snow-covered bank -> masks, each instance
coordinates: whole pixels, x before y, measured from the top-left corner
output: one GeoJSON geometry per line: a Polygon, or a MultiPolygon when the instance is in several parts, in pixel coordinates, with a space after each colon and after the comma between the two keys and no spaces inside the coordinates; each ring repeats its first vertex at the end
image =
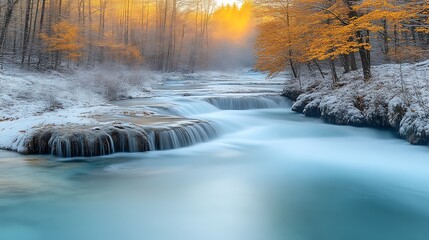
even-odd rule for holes
{"type": "Polygon", "coordinates": [[[201,72],[190,74],[171,73],[163,74],[143,70],[135,71],[127,69],[107,69],[76,71],[72,73],[46,72],[42,73],[25,71],[18,68],[7,68],[8,70],[0,73],[0,149],[12,150],[22,153],[53,153],[60,156],[88,156],[121,151],[147,150],[147,146],[134,148],[130,143],[118,144],[114,137],[119,135],[123,142],[135,135],[155,134],[156,139],[146,136],[147,142],[157,146],[156,150],[180,147],[209,140],[216,136],[215,131],[193,115],[214,111],[237,109],[267,108],[281,105],[278,100],[283,84],[283,80],[275,79],[267,82],[263,74],[248,71],[228,72],[201,72]],[[89,143],[86,149],[82,150],[80,144],[89,143]],[[184,139],[180,144],[176,143],[177,138],[184,139]],[[166,135],[170,140],[163,140],[162,135],[166,135]],[[71,148],[80,146],[76,151],[71,148]],[[180,133],[187,136],[180,137],[180,133]]]}
{"type": "Polygon", "coordinates": [[[396,131],[401,137],[413,144],[425,145],[429,144],[429,60],[416,64],[392,64],[373,67],[373,79],[369,82],[363,82],[359,72],[354,72],[343,75],[338,83],[333,86],[330,80],[313,77],[306,78],[302,83],[302,88],[297,80],[288,81],[284,91],[283,95],[295,101],[292,110],[310,117],[319,117],[330,123],[341,125],[363,126],[392,129],[396,131]]]}
{"type": "MultiPolygon", "coordinates": [[[[35,72],[23,70],[12,66],[0,73],[0,148],[21,152],[27,151],[25,143],[37,128],[45,126],[63,126],[73,124],[92,124],[97,121],[90,116],[100,112],[106,112],[117,111],[117,108],[108,102],[115,96],[116,98],[137,95],[133,91],[137,85],[144,87],[142,83],[147,78],[140,78],[144,72],[131,72],[124,75],[123,71],[114,72],[84,71],[71,73],[49,72],[35,72]]],[[[139,91],[139,96],[150,95],[145,91],[139,91]]],[[[157,80],[152,78],[147,81],[157,80]]]]}

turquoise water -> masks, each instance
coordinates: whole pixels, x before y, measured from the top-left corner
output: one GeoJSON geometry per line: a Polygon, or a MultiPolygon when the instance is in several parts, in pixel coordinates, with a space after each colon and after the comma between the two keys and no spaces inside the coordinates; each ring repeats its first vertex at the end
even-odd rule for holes
{"type": "Polygon", "coordinates": [[[64,160],[48,156],[25,156],[0,150],[0,240],[74,240],[159,239],[192,240],[196,239],[239,240],[275,240],[279,239],[302,240],[426,240],[429,235],[429,148],[412,146],[390,133],[376,130],[327,125],[318,120],[305,118],[284,108],[237,111],[203,111],[197,117],[214,121],[223,126],[224,135],[210,142],[182,149],[160,152],[120,154],[96,158],[64,160]]]}

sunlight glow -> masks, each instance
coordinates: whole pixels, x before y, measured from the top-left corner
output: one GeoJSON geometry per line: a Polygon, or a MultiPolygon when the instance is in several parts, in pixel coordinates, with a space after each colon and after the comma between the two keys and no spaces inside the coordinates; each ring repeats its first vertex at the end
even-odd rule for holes
{"type": "Polygon", "coordinates": [[[237,6],[241,6],[242,5],[242,1],[238,0],[216,0],[218,6],[226,5],[230,4],[228,5],[233,5],[235,3],[237,6]]]}
{"type": "Polygon", "coordinates": [[[222,42],[226,41],[238,45],[242,45],[243,43],[247,43],[247,40],[251,33],[252,29],[254,29],[252,18],[252,6],[249,2],[245,2],[245,3],[238,5],[237,4],[237,8],[225,5],[223,7],[219,7],[214,13],[212,19],[212,32],[211,30],[212,39],[216,42],[222,42]]]}

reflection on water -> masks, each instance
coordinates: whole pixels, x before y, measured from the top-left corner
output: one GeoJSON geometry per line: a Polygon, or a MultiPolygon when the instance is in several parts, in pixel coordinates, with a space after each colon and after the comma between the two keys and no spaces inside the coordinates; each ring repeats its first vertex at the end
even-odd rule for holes
{"type": "Polygon", "coordinates": [[[4,151],[0,151],[0,239],[25,240],[69,240],[83,239],[100,240],[133,239],[221,240],[381,240],[426,240],[429,235],[429,165],[427,148],[411,146],[387,132],[349,127],[326,125],[317,120],[305,118],[284,108],[240,111],[204,111],[197,117],[222,124],[227,134],[214,141],[172,151],[123,154],[64,162],[48,156],[24,156],[4,151]]]}

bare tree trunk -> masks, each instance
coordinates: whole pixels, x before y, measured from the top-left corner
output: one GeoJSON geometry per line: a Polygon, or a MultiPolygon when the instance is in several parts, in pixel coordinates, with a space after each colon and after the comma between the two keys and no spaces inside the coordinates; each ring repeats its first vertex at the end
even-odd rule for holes
{"type": "Polygon", "coordinates": [[[173,0],[172,5],[172,10],[170,22],[169,38],[167,54],[166,63],[166,71],[171,71],[173,70],[173,66],[175,51],[176,31],[176,27],[175,22],[176,24],[177,4],[177,0],[173,0]]]}
{"type": "Polygon", "coordinates": [[[199,2],[197,2],[195,14],[195,23],[194,21],[195,27],[195,35],[193,47],[191,53],[189,64],[190,71],[193,73],[195,70],[196,59],[197,51],[197,46],[199,41],[198,32],[198,24],[199,24],[198,20],[199,2]]]}
{"type": "MultiPolygon", "coordinates": [[[[105,15],[107,4],[107,0],[100,0],[99,3],[99,8],[100,6],[99,12],[100,10],[99,19],[98,40],[100,42],[102,42],[104,40],[105,30],[105,15]]],[[[102,63],[104,62],[104,46],[100,46],[100,51],[98,61],[102,63]]]]}
{"type": "MultiPolygon", "coordinates": [[[[371,76],[371,65],[370,54],[370,50],[366,48],[362,45],[366,42],[369,46],[369,31],[367,31],[367,36],[365,36],[364,31],[360,30],[355,33],[358,42],[360,46],[359,49],[359,53],[361,60],[363,70],[363,74],[364,78],[366,81],[370,80],[371,76]]],[[[355,9],[353,9],[352,5],[352,0],[346,0],[345,2],[349,9],[348,13],[348,17],[351,19],[359,16],[355,9]]]]}
{"type": "Polygon", "coordinates": [[[165,49],[165,37],[167,25],[167,20],[168,4],[168,0],[165,0],[164,5],[163,13],[162,18],[162,25],[161,36],[160,43],[161,41],[160,58],[159,68],[161,71],[165,71],[165,65],[166,61],[165,56],[166,58],[165,49]]]}
{"type": "Polygon", "coordinates": [[[146,6],[146,19],[144,27],[144,33],[142,47],[142,55],[144,55],[145,54],[146,46],[148,38],[149,22],[150,7],[145,0],[146,6]]]}
{"type": "Polygon", "coordinates": [[[30,25],[31,27],[30,19],[30,15],[32,3],[32,0],[27,0],[27,4],[25,16],[25,20],[24,35],[21,60],[21,65],[24,65],[26,56],[27,54],[29,41],[30,35],[30,25]]]}
{"type": "Polygon", "coordinates": [[[295,67],[293,60],[290,58],[289,57],[289,61],[290,65],[294,78],[298,78],[298,74],[295,67]]]}
{"type": "Polygon", "coordinates": [[[335,64],[335,60],[334,59],[330,59],[329,62],[331,70],[332,77],[333,83],[334,84],[338,82],[338,77],[335,64]]]}
{"type": "Polygon", "coordinates": [[[350,62],[349,55],[347,54],[343,54],[339,57],[341,58],[341,62],[344,68],[344,72],[347,73],[351,71],[350,62]]]}
{"type": "Polygon", "coordinates": [[[316,60],[313,60],[313,61],[317,67],[319,71],[319,72],[321,75],[323,79],[325,79],[324,74],[320,65],[316,60]]]}
{"type": "Polygon", "coordinates": [[[30,47],[27,62],[28,66],[30,66],[31,62],[32,55],[34,42],[35,42],[35,38],[36,32],[37,22],[39,11],[40,0],[37,0],[36,7],[35,15],[34,17],[32,33],[30,47]]]}
{"type": "Polygon", "coordinates": [[[3,52],[4,44],[6,37],[7,32],[10,22],[12,18],[13,11],[15,6],[18,2],[20,0],[8,0],[7,2],[6,9],[3,26],[2,27],[0,34],[0,47],[2,54],[3,52]]]}
{"type": "MultiPolygon", "coordinates": [[[[365,48],[366,47],[361,46],[360,48],[359,46],[359,52],[361,60],[364,78],[366,82],[367,81],[371,79],[371,68],[370,51],[365,48]]],[[[360,31],[356,33],[358,40],[359,43],[362,44],[366,42],[368,42],[364,40],[364,36],[365,37],[361,31],[360,31]]]]}
{"type": "Polygon", "coordinates": [[[387,21],[385,18],[383,21],[383,51],[386,57],[387,56],[389,55],[390,48],[389,50],[389,44],[388,27],[387,21]]]}
{"type": "MultiPolygon", "coordinates": [[[[57,69],[59,65],[60,66],[62,62],[61,57],[61,52],[59,51],[55,51],[54,56],[54,68],[57,69]]],[[[59,0],[57,7],[57,16],[55,20],[55,23],[60,22],[62,18],[62,0],[59,0]]],[[[53,24],[52,22],[51,24],[53,24]]]]}
{"type": "Polygon", "coordinates": [[[89,21],[88,38],[88,45],[89,43],[88,50],[88,58],[87,65],[90,66],[91,66],[92,62],[92,50],[93,46],[92,37],[92,7],[91,0],[88,0],[88,11],[89,21]]]}
{"type": "MultiPolygon", "coordinates": [[[[39,27],[39,42],[41,42],[40,35],[43,31],[44,22],[45,14],[46,4],[46,0],[42,0],[42,4],[40,20],[39,27]]],[[[41,67],[40,66],[44,61],[44,56],[41,48],[39,48],[38,51],[38,57],[39,59],[37,64],[37,68],[41,67]]]]}
{"type": "Polygon", "coordinates": [[[349,54],[350,66],[350,67],[352,71],[356,71],[358,69],[356,61],[355,54],[354,52],[353,52],[349,54]]]}
{"type": "MultiPolygon", "coordinates": [[[[183,23],[181,34],[180,46],[178,52],[177,56],[177,60],[174,67],[176,71],[179,66],[179,61],[181,57],[184,41],[185,33],[186,24],[184,23],[183,23]]],[[[185,17],[185,22],[188,16],[187,14],[185,17]]]]}

